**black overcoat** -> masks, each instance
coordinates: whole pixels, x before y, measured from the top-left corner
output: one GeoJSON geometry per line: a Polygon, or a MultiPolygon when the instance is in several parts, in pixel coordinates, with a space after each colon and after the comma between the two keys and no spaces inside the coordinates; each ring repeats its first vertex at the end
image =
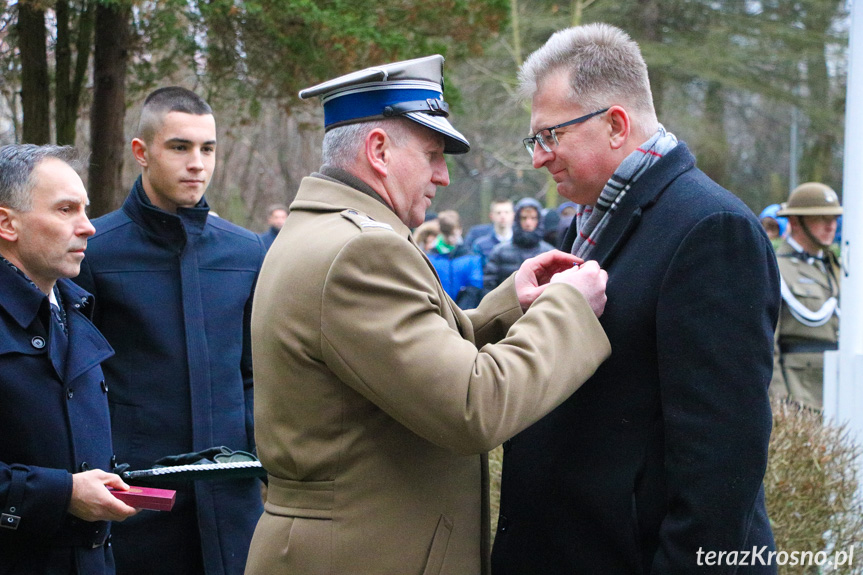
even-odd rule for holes
{"type": "Polygon", "coordinates": [[[72,473],[97,468],[110,471],[112,454],[107,391],[100,363],[113,355],[113,350],[90,321],[92,297],[70,281],[62,279],[57,282],[66,314],[69,335],[67,355],[61,354],[56,332],[50,327],[49,299],[4,262],[0,261],[0,512],[20,518],[15,529],[0,526],[0,575],[54,575],[74,573],[101,575],[114,573],[110,546],[106,542],[109,526],[108,522],[85,522],[67,513],[72,491],[72,473]]]}
{"type": "MultiPolygon", "coordinates": [[[[776,568],[759,564],[774,544],[764,505],[763,479],[772,420],[767,390],[772,370],[772,344],[779,303],[779,277],[772,247],[751,210],[695,167],[693,157],[682,142],[634,183],[591,255],[608,271],[607,304],[601,322],[612,344],[612,354],[593,377],[559,408],[505,444],[501,509],[493,556],[495,575],[749,573],[775,573],[776,568]],[[737,552],[734,566],[710,567],[705,563],[709,551],[737,552]],[[746,560],[756,566],[742,566],[744,550],[749,552],[746,560]]],[[[562,249],[569,251],[575,231],[570,229],[562,249]]]]}

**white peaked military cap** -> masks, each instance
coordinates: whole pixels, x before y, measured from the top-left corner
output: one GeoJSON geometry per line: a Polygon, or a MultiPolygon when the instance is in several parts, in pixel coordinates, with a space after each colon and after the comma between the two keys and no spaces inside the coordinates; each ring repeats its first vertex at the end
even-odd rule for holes
{"type": "Polygon", "coordinates": [[[399,117],[404,117],[442,134],[445,140],[445,153],[452,154],[467,153],[470,148],[469,141],[448,122],[449,108],[443,97],[443,67],[444,59],[440,54],[426,57],[372,67],[342,76],[300,91],[299,96],[304,99],[319,96],[323,104],[326,130],[347,124],[399,117]]]}

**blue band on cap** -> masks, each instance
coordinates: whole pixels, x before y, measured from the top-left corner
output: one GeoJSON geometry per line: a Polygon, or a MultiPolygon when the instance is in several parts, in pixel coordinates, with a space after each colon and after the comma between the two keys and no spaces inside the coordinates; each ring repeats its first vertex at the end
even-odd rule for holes
{"type": "Polygon", "coordinates": [[[324,103],[325,128],[329,128],[330,126],[368,117],[383,116],[384,107],[391,105],[409,101],[431,99],[442,99],[442,93],[434,90],[411,88],[399,88],[395,86],[389,86],[381,89],[354,92],[332,98],[324,103]]]}

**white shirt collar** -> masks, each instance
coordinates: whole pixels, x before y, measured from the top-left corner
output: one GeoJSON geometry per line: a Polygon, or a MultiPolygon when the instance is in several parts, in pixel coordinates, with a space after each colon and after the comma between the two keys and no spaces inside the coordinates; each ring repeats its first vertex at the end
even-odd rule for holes
{"type": "MultiPolygon", "coordinates": [[[[793,248],[799,253],[808,253],[799,243],[790,236],[787,236],[786,240],[792,248],[793,248]]],[[[813,255],[817,257],[823,257],[823,250],[819,250],[817,253],[808,255],[813,255]]]]}

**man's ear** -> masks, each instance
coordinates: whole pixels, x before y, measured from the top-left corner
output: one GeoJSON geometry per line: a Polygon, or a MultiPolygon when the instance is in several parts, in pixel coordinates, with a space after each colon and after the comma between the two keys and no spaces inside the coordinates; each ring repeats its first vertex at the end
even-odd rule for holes
{"type": "Polygon", "coordinates": [[[365,140],[365,154],[371,168],[382,178],[386,177],[388,173],[388,167],[391,157],[391,140],[385,131],[380,128],[375,128],[368,133],[365,140]]]}
{"type": "Polygon", "coordinates": [[[131,147],[134,159],[142,168],[148,167],[147,145],[141,138],[134,138],[131,143],[131,147]]]}
{"type": "Polygon", "coordinates": [[[12,242],[17,241],[18,234],[17,221],[17,213],[10,208],[4,207],[0,207],[0,239],[12,242]]]}
{"type": "Polygon", "coordinates": [[[610,136],[609,143],[611,148],[616,150],[622,148],[628,139],[631,133],[631,120],[629,115],[623,107],[619,106],[612,106],[606,113],[610,127],[610,136]]]}

